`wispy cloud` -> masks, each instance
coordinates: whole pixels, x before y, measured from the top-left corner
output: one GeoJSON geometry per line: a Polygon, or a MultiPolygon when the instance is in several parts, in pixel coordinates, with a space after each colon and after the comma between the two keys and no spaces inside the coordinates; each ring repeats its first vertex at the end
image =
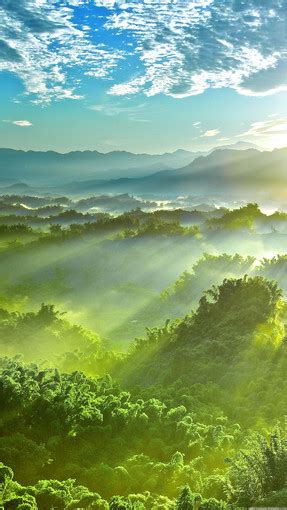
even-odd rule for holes
{"type": "Polygon", "coordinates": [[[114,104],[97,104],[89,106],[89,109],[103,114],[104,115],[112,117],[114,116],[125,115],[129,120],[137,122],[149,122],[145,117],[146,112],[145,110],[146,104],[144,103],[139,104],[130,106],[123,104],[116,103],[114,104]]]}
{"type": "Polygon", "coordinates": [[[31,122],[27,120],[15,120],[17,121],[13,121],[13,124],[20,127],[29,127],[33,126],[32,122],[31,122]]]}
{"type": "Polygon", "coordinates": [[[73,74],[73,68],[80,68],[83,75],[101,78],[108,77],[122,53],[118,50],[109,50],[102,44],[93,43],[89,34],[84,27],[78,26],[74,20],[74,8],[84,3],[79,1],[62,2],[54,0],[6,0],[0,4],[0,71],[7,71],[16,74],[23,82],[27,93],[38,102],[48,102],[54,99],[78,99],[82,96],[76,92],[77,81],[73,74]]]}
{"type": "Polygon", "coordinates": [[[252,123],[249,129],[243,133],[237,135],[237,138],[245,138],[261,140],[263,144],[267,147],[271,148],[287,146],[287,117],[282,117],[278,118],[269,116],[267,120],[260,121],[252,123]]]}
{"type": "Polygon", "coordinates": [[[198,94],[209,88],[230,87],[243,94],[262,95],[287,87],[286,68],[286,33],[287,11],[285,2],[281,0],[265,0],[261,3],[257,0],[165,0],[152,0],[147,2],[143,0],[132,0],[128,2],[108,2],[111,13],[106,24],[107,29],[115,29],[132,35],[136,41],[135,51],[143,67],[143,71],[137,76],[111,87],[110,93],[117,95],[135,94],[141,91],[150,96],[161,93],[176,97],[184,97],[198,94]]]}
{"type": "Polygon", "coordinates": [[[220,130],[218,129],[211,129],[213,130],[208,130],[204,132],[201,136],[201,137],[205,137],[210,138],[208,137],[213,137],[217,136],[220,132],[220,130]]]}
{"type": "Polygon", "coordinates": [[[142,93],[148,96],[163,94],[179,98],[199,94],[210,88],[230,87],[242,94],[265,95],[287,88],[287,41],[286,37],[287,9],[285,0],[102,0],[6,0],[0,4],[0,70],[14,73],[23,81],[27,93],[37,101],[48,102],[54,99],[80,99],[81,93],[80,84],[84,76],[113,80],[108,94],[120,96],[142,93]],[[105,14],[98,10],[105,6],[105,14]],[[113,40],[119,41],[113,47],[113,40]],[[81,8],[83,15],[78,15],[81,8]]]}
{"type": "Polygon", "coordinates": [[[3,122],[9,123],[15,125],[19,127],[32,127],[33,125],[34,124],[30,121],[28,120],[4,120],[3,122]]]}
{"type": "Polygon", "coordinates": [[[268,136],[271,134],[279,134],[283,131],[287,131],[287,118],[284,117],[282,118],[262,121],[256,122],[252,124],[249,130],[237,136],[239,137],[250,136],[260,136],[264,135],[268,136]]]}

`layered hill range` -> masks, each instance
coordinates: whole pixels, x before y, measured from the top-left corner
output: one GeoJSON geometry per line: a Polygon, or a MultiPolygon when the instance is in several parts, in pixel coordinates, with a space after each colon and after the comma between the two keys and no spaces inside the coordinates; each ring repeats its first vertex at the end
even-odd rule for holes
{"type": "MultiPolygon", "coordinates": [[[[101,153],[97,151],[75,151],[67,153],[60,153],[52,151],[25,151],[2,148],[0,152],[0,181],[14,184],[19,181],[38,182],[46,181],[55,182],[66,182],[75,179],[79,180],[98,179],[105,180],[121,178],[137,178],[149,176],[157,172],[182,168],[201,156],[206,156],[212,152],[194,152],[183,150],[155,155],[145,154],[136,154],[124,151],[116,151],[105,153],[101,153]]],[[[231,146],[222,147],[222,149],[231,149],[242,150],[252,148],[260,150],[260,148],[247,142],[240,142],[231,146]]]]}
{"type": "Polygon", "coordinates": [[[18,186],[19,181],[25,185],[34,186],[47,185],[69,193],[109,192],[114,193],[123,192],[140,193],[197,193],[234,191],[234,189],[242,191],[255,191],[282,193],[287,180],[287,148],[267,152],[241,141],[239,144],[218,148],[209,153],[196,153],[180,150],[173,153],[158,155],[136,154],[125,152],[114,152],[103,154],[96,152],[73,152],[66,154],[51,152],[16,151],[9,149],[0,149],[0,175],[1,191],[6,188],[18,186]]]}
{"type": "Polygon", "coordinates": [[[77,192],[86,193],[87,191],[126,192],[137,194],[151,193],[164,195],[171,194],[200,194],[233,192],[244,193],[266,193],[277,196],[284,196],[287,180],[287,148],[275,150],[271,152],[261,151],[254,149],[239,150],[233,149],[217,149],[208,155],[199,157],[181,168],[157,172],[151,175],[135,178],[123,178],[108,180],[92,180],[84,182],[75,182],[68,185],[66,191],[70,193],[77,192]]]}

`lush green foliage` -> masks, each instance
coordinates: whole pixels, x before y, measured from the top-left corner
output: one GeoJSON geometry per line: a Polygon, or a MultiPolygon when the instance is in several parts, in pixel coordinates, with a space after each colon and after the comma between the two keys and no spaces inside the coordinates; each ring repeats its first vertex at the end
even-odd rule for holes
{"type": "Polygon", "coordinates": [[[155,209],[158,204],[123,195],[118,197],[94,197],[78,200],[47,197],[2,197],[0,204],[1,280],[0,319],[0,504],[7,510],[91,509],[114,510],[230,510],[251,506],[287,506],[286,478],[287,460],[286,431],[286,394],[287,348],[285,328],[287,260],[283,246],[286,215],[281,212],[266,216],[255,203],[234,210],[214,209],[204,211],[155,209]],[[118,206],[118,214],[111,214],[111,201],[118,206]]]}

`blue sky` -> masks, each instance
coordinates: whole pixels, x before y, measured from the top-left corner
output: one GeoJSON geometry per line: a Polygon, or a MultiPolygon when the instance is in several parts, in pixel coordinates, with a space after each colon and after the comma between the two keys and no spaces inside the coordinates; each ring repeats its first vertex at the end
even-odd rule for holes
{"type": "Polygon", "coordinates": [[[106,152],[112,150],[130,150],[136,152],[162,152],[179,149],[200,150],[245,140],[270,148],[287,146],[287,0],[73,0],[67,1],[43,0],[1,0],[0,5],[0,97],[1,110],[0,125],[1,146],[25,149],[56,150],[95,149],[106,152]]]}

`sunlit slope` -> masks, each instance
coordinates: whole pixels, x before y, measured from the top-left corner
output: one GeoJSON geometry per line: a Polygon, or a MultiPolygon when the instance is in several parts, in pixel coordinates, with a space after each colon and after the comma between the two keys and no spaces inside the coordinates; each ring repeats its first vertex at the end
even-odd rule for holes
{"type": "Polygon", "coordinates": [[[167,319],[175,319],[191,312],[197,305],[203,291],[211,286],[221,284],[224,278],[240,277],[246,274],[251,274],[256,271],[255,262],[255,257],[243,257],[237,254],[233,255],[224,254],[218,255],[205,254],[192,265],[188,267],[168,288],[166,288],[149,303],[135,313],[133,317],[111,332],[114,337],[122,338],[126,334],[127,328],[131,333],[133,330],[134,337],[143,335],[146,326],[152,327],[156,326],[163,325],[167,319]]]}
{"type": "Polygon", "coordinates": [[[92,236],[87,238],[77,237],[67,241],[56,240],[50,243],[38,242],[25,247],[11,248],[0,254],[0,275],[2,279],[2,293],[23,301],[23,307],[28,300],[27,306],[37,308],[41,302],[51,303],[61,307],[62,311],[69,311],[73,320],[93,328],[102,333],[106,334],[148,303],[166,287],[172,283],[184,269],[194,262],[203,250],[197,239],[186,239],[157,237],[153,238],[99,241],[92,236]]]}
{"type": "MultiPolygon", "coordinates": [[[[237,277],[246,274],[262,274],[277,280],[286,293],[286,274],[287,266],[285,255],[263,264],[255,261],[255,257],[232,258],[232,254],[242,250],[244,256],[250,252],[260,257],[274,249],[275,239],[279,235],[274,234],[267,240],[265,236],[245,235],[245,240],[250,240],[250,246],[242,245],[242,234],[238,233],[223,240],[220,234],[215,234],[209,242],[204,239],[169,237],[140,238],[120,240],[99,241],[93,237],[86,238],[78,237],[63,242],[58,240],[50,243],[33,243],[22,247],[12,246],[0,255],[0,274],[2,281],[2,299],[17,302],[22,310],[38,310],[41,303],[54,304],[63,312],[68,312],[68,319],[95,330],[99,333],[125,343],[136,336],[142,335],[146,326],[162,325],[167,318],[175,318],[189,312],[196,304],[203,290],[214,284],[219,284],[226,277],[237,277]],[[227,252],[226,256],[211,255],[201,259],[205,250],[214,253],[227,252]]],[[[278,250],[284,251],[284,236],[279,242],[278,250]]]]}
{"type": "Polygon", "coordinates": [[[52,223],[48,231],[22,224],[0,225],[0,272],[1,284],[0,305],[11,311],[38,311],[42,302],[55,305],[61,312],[68,312],[67,318],[73,322],[94,330],[120,345],[126,345],[134,337],[144,335],[145,327],[162,326],[166,320],[182,316],[195,307],[203,291],[214,284],[219,285],[224,278],[261,275],[276,280],[286,294],[286,258],[287,218],[285,213],[264,214],[256,204],[250,204],[235,210],[222,209],[198,215],[198,211],[162,210],[146,213],[138,209],[118,216],[100,215],[96,221],[76,225],[73,211],[65,213],[70,223],[64,226],[52,223]]]}
{"type": "Polygon", "coordinates": [[[127,331],[135,337],[140,336],[144,333],[146,326],[150,327],[163,326],[166,320],[171,319],[175,319],[189,313],[196,308],[199,300],[205,290],[213,285],[220,285],[225,278],[239,278],[245,275],[254,276],[262,276],[272,280],[275,280],[282,289],[285,299],[287,296],[287,285],[286,281],[287,273],[287,255],[280,255],[270,258],[257,259],[256,257],[248,256],[244,257],[238,254],[232,255],[225,253],[219,255],[205,254],[197,260],[194,265],[183,272],[175,282],[155,297],[145,306],[137,311],[134,315],[121,325],[114,329],[110,334],[114,337],[120,339],[125,337],[127,331]]]}
{"type": "MultiPolygon", "coordinates": [[[[245,477],[240,476],[239,458],[243,462],[246,457],[238,451],[245,446],[253,453],[261,452],[263,466],[267,447],[263,437],[253,436],[248,430],[265,432],[284,418],[286,407],[285,377],[287,362],[284,321],[286,305],[276,284],[260,277],[246,278],[230,279],[204,293],[195,313],[159,329],[149,331],[146,340],[138,341],[128,354],[120,356],[104,350],[98,338],[69,324],[51,308],[42,307],[37,314],[2,316],[2,336],[12,342],[12,336],[18,328],[18,341],[31,341],[34,334],[41,341],[43,333],[51,335],[51,348],[55,349],[52,336],[59,341],[72,331],[81,352],[88,339],[90,358],[94,364],[96,375],[110,372],[114,380],[108,376],[98,379],[86,375],[71,365],[66,373],[34,364],[27,366],[18,360],[0,359],[0,399],[2,410],[0,452],[3,461],[14,469],[17,480],[26,485],[37,484],[39,479],[73,479],[107,499],[116,494],[124,495],[148,492],[174,499],[187,482],[194,493],[200,492],[204,498],[216,498],[232,502],[243,501],[241,495],[246,489],[245,477]],[[24,462],[23,452],[28,455],[24,462]],[[244,443],[247,434],[249,443],[244,443]]],[[[248,497],[251,502],[275,490],[282,490],[281,478],[248,497]]],[[[88,373],[90,369],[78,352],[77,367],[88,373]]],[[[256,469],[250,466],[250,477],[256,481],[256,469]]],[[[212,509],[225,507],[210,502],[212,509]]],[[[75,357],[72,350],[66,364],[75,357]]],[[[280,458],[274,456],[274,461],[278,467],[280,458]]],[[[44,482],[47,488],[51,482],[44,482]]],[[[71,341],[70,348],[76,347],[71,341]]]]}
{"type": "Polygon", "coordinates": [[[212,287],[200,300],[199,305],[195,313],[173,323],[166,323],[165,327],[148,331],[146,340],[138,340],[123,369],[122,378],[130,385],[158,386],[159,395],[162,387],[171,386],[188,386],[195,397],[210,403],[214,402],[225,407],[231,415],[250,424],[255,420],[264,420],[272,422],[284,414],[286,407],[285,376],[287,360],[284,319],[286,306],[282,299],[282,295],[276,284],[260,277],[226,280],[218,287],[212,287]]]}
{"type": "MultiPolygon", "coordinates": [[[[27,366],[17,359],[0,359],[0,401],[2,411],[0,453],[5,464],[12,467],[19,482],[26,485],[36,484],[38,489],[32,494],[38,497],[44,487],[60,487],[59,482],[45,482],[41,489],[38,479],[73,479],[109,500],[113,495],[144,494],[148,492],[174,499],[187,482],[194,493],[235,503],[246,501],[258,501],[284,488],[282,460],[279,449],[280,436],[271,435],[269,447],[263,436],[254,435],[252,431],[261,431],[264,435],[279,422],[283,423],[286,410],[286,382],[287,356],[284,325],[286,305],[276,284],[261,277],[230,279],[204,293],[194,314],[166,324],[164,328],[149,331],[146,339],[138,341],[127,355],[115,355],[104,347],[96,337],[69,324],[51,308],[43,307],[35,314],[2,316],[2,334],[10,342],[18,329],[18,342],[32,340],[43,341],[43,331],[51,336],[51,345],[55,348],[54,339],[61,340],[73,331],[76,341],[69,344],[71,349],[78,345],[78,355],[72,351],[62,361],[68,373],[34,364],[27,366]],[[244,466],[247,456],[239,450],[247,448],[251,459],[255,458],[263,475],[258,483],[256,466],[244,466]],[[99,379],[87,376],[93,363],[96,375],[110,372],[114,380],[108,376],[99,379]],[[82,357],[85,339],[89,341],[90,364],[82,357]],[[245,474],[256,484],[256,491],[249,495],[245,474]],[[273,467],[266,467],[266,459],[274,459],[273,467]],[[273,477],[268,483],[263,482],[271,471],[273,477]],[[272,447],[274,437],[278,439],[278,448],[272,447]],[[75,363],[68,366],[70,359],[75,363]]],[[[211,509],[226,508],[211,502],[211,509]]]]}

